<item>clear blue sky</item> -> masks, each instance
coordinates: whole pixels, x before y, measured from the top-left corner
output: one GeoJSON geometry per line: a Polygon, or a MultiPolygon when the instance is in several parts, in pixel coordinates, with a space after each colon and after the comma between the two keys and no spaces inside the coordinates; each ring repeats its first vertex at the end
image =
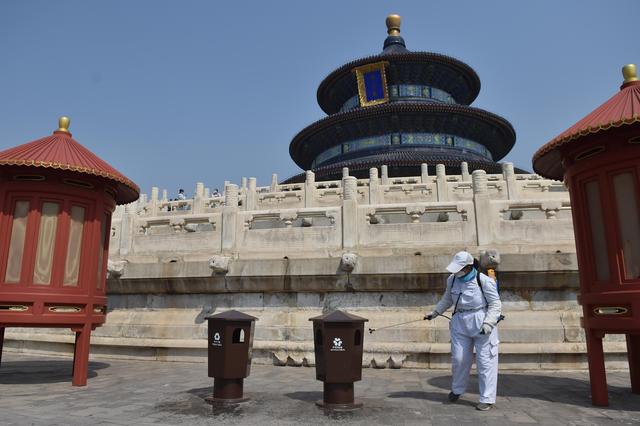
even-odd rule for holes
{"type": "Polygon", "coordinates": [[[640,63],[637,25],[640,14],[640,0],[420,1],[202,1],[117,0],[103,1],[3,0],[0,5],[0,150],[50,134],[57,126],[58,115],[70,115],[73,137],[135,181],[148,193],[153,185],[175,192],[183,186],[190,195],[199,180],[211,187],[221,187],[224,180],[239,182],[242,176],[257,176],[259,185],[268,185],[273,172],[281,179],[300,172],[287,153],[290,140],[302,128],[325,115],[316,104],[316,87],[330,71],[351,60],[380,52],[386,35],[385,18],[390,12],[402,15],[402,34],[409,49],[437,52],[453,56],[472,66],[479,75],[483,86],[474,106],[492,111],[510,120],[517,132],[517,143],[505,160],[531,171],[531,157],[535,150],[613,95],[622,83],[621,68],[625,63],[640,63]]]}

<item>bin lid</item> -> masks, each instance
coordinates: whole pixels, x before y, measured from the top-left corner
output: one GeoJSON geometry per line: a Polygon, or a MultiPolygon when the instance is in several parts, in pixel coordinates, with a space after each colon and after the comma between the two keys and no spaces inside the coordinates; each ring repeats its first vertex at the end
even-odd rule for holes
{"type": "Polygon", "coordinates": [[[232,321],[254,321],[259,319],[236,310],[230,310],[224,312],[206,317],[207,320],[212,319],[218,319],[232,321]]]}
{"type": "Polygon", "coordinates": [[[358,322],[366,322],[369,320],[340,310],[336,310],[329,313],[319,316],[308,319],[311,321],[318,321],[330,323],[335,323],[358,322]]]}

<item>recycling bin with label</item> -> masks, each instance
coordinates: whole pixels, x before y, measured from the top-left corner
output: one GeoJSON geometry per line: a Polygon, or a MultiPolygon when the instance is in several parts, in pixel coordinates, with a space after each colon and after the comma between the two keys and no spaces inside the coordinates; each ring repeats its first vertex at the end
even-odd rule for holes
{"type": "Polygon", "coordinates": [[[348,409],[359,408],[362,404],[354,401],[354,382],[361,380],[363,352],[364,324],[368,319],[337,310],[330,313],[309,319],[313,323],[314,343],[316,366],[316,378],[324,382],[323,400],[316,403],[323,407],[337,409],[348,409]]]}
{"type": "Polygon", "coordinates": [[[257,318],[235,310],[231,310],[207,317],[208,323],[208,376],[214,378],[213,398],[207,399],[212,402],[240,402],[246,400],[243,396],[243,380],[250,375],[252,343],[253,345],[254,323],[257,318]]]}

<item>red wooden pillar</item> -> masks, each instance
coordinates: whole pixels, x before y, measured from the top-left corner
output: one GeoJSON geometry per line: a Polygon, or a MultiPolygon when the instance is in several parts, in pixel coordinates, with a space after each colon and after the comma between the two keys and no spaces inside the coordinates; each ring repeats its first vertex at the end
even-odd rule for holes
{"type": "Polygon", "coordinates": [[[593,405],[602,406],[608,406],[608,394],[606,376],[604,355],[602,338],[603,340],[603,335],[587,329],[586,334],[586,339],[588,355],[588,361],[592,401],[593,405]]]}
{"type": "Polygon", "coordinates": [[[4,327],[0,327],[0,364],[1,366],[3,348],[4,336],[5,329],[4,327]]]}
{"type": "Polygon", "coordinates": [[[81,329],[76,330],[76,334],[74,352],[73,373],[72,386],[86,386],[87,382],[88,369],[89,351],[90,347],[91,325],[86,323],[81,329]]]}
{"type": "Polygon", "coordinates": [[[627,340],[627,346],[629,366],[632,390],[633,393],[640,394],[640,334],[627,334],[626,338],[627,340]]]}

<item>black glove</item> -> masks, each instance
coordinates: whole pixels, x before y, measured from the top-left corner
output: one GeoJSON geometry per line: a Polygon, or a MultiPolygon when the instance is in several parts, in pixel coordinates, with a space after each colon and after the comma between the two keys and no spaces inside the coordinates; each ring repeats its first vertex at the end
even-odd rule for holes
{"type": "Polygon", "coordinates": [[[437,316],[439,315],[434,311],[433,313],[426,315],[425,315],[423,319],[431,321],[433,319],[437,316]]]}

